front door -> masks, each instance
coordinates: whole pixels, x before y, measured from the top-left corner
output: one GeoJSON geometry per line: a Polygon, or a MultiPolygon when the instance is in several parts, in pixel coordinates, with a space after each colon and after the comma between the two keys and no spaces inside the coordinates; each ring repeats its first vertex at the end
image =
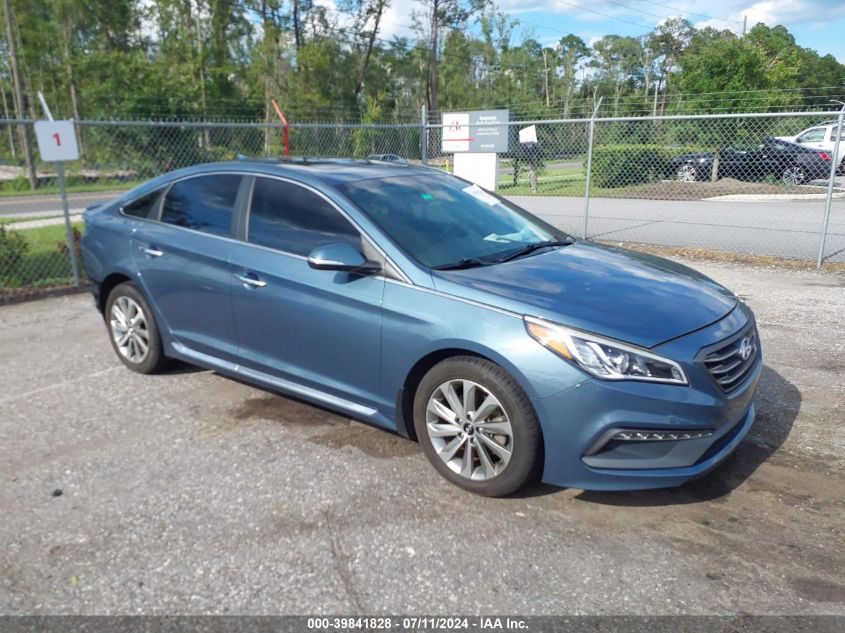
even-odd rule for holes
{"type": "Polygon", "coordinates": [[[331,242],[348,241],[361,249],[363,238],[347,218],[322,195],[297,183],[266,177],[257,177],[248,211],[245,240],[233,248],[231,261],[236,279],[233,291],[233,307],[239,334],[241,363],[246,366],[288,380],[382,409],[378,394],[380,381],[381,305],[385,281],[383,277],[311,269],[306,258],[313,248],[331,242]]]}

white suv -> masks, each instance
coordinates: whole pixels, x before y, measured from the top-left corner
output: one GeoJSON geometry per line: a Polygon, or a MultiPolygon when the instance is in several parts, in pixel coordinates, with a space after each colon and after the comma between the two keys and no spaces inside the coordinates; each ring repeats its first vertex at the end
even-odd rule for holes
{"type": "MultiPolygon", "coordinates": [[[[832,157],[835,147],[835,138],[838,120],[824,121],[812,127],[806,129],[793,136],[775,137],[779,139],[792,142],[828,152],[832,157]]],[[[845,171],[845,125],[843,125],[843,129],[840,135],[840,142],[839,155],[840,161],[838,169],[838,173],[845,171]]]]}

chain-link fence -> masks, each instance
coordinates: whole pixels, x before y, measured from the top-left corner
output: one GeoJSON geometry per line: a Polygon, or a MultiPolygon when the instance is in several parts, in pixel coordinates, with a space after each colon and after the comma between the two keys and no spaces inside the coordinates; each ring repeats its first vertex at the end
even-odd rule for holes
{"type": "MultiPolygon", "coordinates": [[[[845,263],[845,143],[836,160],[838,113],[804,113],[583,119],[551,121],[521,121],[498,124],[509,139],[509,151],[498,156],[497,192],[574,235],[605,241],[697,248],[735,253],[845,263]],[[519,144],[519,131],[535,126],[537,143],[519,144]]],[[[442,127],[439,116],[427,125],[427,152],[430,162],[452,170],[453,155],[442,152],[442,127]]]]}
{"type": "MultiPolygon", "coordinates": [[[[716,250],[838,262],[845,261],[845,177],[830,176],[836,148],[837,113],[816,113],[681,117],[609,118],[548,121],[515,121],[500,125],[510,148],[497,156],[496,191],[573,234],[600,240],[716,250]],[[519,130],[535,125],[537,144],[519,143],[519,130]],[[819,250],[827,221],[824,249],[819,250]]],[[[244,156],[278,156],[284,154],[282,125],[242,122],[79,121],[76,125],[82,159],[66,165],[73,239],[67,240],[54,165],[38,162],[31,121],[0,120],[0,302],[74,285],[70,257],[82,230],[81,211],[149,178],[183,166],[244,156]],[[34,159],[30,170],[25,159],[27,143],[34,159]]],[[[397,157],[454,171],[454,155],[442,151],[442,127],[437,121],[411,124],[293,123],[289,129],[290,152],[297,156],[397,157]]]]}

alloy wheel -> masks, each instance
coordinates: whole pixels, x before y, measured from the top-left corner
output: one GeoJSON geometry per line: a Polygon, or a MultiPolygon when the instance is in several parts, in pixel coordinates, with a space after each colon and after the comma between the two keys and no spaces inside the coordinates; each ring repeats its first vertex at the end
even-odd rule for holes
{"type": "Polygon", "coordinates": [[[805,180],[805,176],[804,171],[799,167],[794,166],[784,169],[782,176],[782,181],[788,185],[795,186],[802,184],[805,180]]]}
{"type": "Polygon", "coordinates": [[[114,300],[110,313],[110,328],[115,345],[119,352],[125,359],[134,364],[142,363],[146,358],[149,352],[150,342],[150,333],[148,329],[146,316],[140,305],[130,297],[123,295],[114,300]]]}
{"type": "Polygon", "coordinates": [[[676,172],[677,180],[684,182],[693,182],[697,180],[697,176],[695,167],[693,165],[685,164],[679,167],[676,172]]]}
{"type": "Polygon", "coordinates": [[[461,379],[454,379],[443,383],[434,390],[428,401],[426,409],[426,428],[433,447],[438,457],[455,473],[472,480],[488,480],[502,473],[510,461],[514,445],[513,430],[508,416],[501,403],[488,389],[473,381],[461,379]]]}

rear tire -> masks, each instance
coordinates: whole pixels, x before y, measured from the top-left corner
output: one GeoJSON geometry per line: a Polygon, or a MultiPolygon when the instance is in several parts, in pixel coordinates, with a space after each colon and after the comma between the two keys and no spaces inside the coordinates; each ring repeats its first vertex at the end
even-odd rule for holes
{"type": "Polygon", "coordinates": [[[806,173],[800,166],[795,165],[785,168],[783,171],[781,177],[782,182],[788,185],[795,186],[803,184],[808,180],[806,173]]]}
{"type": "Polygon", "coordinates": [[[414,423],[417,436],[425,454],[434,467],[444,478],[465,489],[481,495],[496,497],[509,495],[537,477],[542,465],[543,451],[541,431],[531,402],[517,383],[503,368],[487,360],[470,356],[460,356],[447,359],[437,364],[425,375],[416,391],[414,399],[414,423]]]}
{"type": "Polygon", "coordinates": [[[698,174],[694,165],[686,163],[679,166],[676,171],[676,180],[683,182],[693,182],[698,180],[698,174]]]}
{"type": "Polygon", "coordinates": [[[164,356],[160,334],[151,309],[141,292],[132,282],[124,282],[114,287],[107,298],[104,315],[113,348],[118,357],[127,367],[136,372],[144,374],[156,373],[166,366],[168,359],[164,356]]]}

